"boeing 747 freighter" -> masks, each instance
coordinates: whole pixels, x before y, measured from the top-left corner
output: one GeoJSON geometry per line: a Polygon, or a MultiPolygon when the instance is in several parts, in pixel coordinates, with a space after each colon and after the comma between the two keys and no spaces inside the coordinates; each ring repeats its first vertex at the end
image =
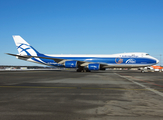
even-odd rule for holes
{"type": "Polygon", "coordinates": [[[77,72],[89,72],[92,70],[104,70],[107,68],[137,68],[149,66],[157,64],[160,61],[146,53],[138,52],[130,53],[126,53],[107,55],[53,55],[43,54],[39,52],[28,43],[20,36],[18,35],[16,35],[12,37],[14,40],[19,54],[14,54],[6,53],[9,55],[15,56],[19,59],[32,62],[38,63],[50,66],[62,67],[69,68],[77,68],[77,72]]]}

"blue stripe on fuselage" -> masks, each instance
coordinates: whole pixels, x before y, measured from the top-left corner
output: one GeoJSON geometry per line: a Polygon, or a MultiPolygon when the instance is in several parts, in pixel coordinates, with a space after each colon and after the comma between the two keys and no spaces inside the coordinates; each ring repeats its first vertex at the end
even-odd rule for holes
{"type": "MultiPolygon", "coordinates": [[[[54,58],[63,59],[75,61],[93,62],[96,63],[111,64],[134,64],[132,65],[136,64],[134,65],[139,64],[155,64],[156,62],[156,60],[148,58],[137,58],[139,57],[133,58],[135,57],[129,58],[119,58],[111,57],[113,58],[99,57],[53,57],[42,54],[39,54],[40,57],[54,58]]],[[[42,63],[41,60],[42,61],[44,62],[43,64],[51,65],[56,66],[64,66],[62,65],[57,63],[53,60],[48,59],[38,58],[40,59],[41,61],[39,61],[37,59],[33,58],[33,60],[35,60],[37,62],[42,63]]]]}

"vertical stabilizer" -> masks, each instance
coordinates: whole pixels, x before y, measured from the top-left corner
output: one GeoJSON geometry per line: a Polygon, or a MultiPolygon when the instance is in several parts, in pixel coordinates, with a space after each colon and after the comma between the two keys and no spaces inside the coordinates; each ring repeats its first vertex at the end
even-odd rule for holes
{"type": "Polygon", "coordinates": [[[19,55],[23,55],[34,56],[38,56],[36,55],[41,54],[37,51],[28,43],[20,36],[18,35],[14,35],[13,38],[17,47],[17,48],[19,55]]]}

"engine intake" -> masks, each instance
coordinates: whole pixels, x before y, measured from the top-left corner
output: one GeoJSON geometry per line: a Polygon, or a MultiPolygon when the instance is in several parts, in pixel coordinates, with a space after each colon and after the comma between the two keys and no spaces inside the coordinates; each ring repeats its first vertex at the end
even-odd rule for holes
{"type": "Polygon", "coordinates": [[[66,61],[65,63],[65,67],[68,68],[77,68],[77,61],[66,61]]]}

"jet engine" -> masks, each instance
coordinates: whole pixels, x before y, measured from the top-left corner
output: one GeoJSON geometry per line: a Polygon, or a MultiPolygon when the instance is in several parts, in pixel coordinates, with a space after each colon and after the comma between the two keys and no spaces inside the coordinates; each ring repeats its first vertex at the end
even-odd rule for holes
{"type": "Polygon", "coordinates": [[[100,70],[100,64],[89,64],[88,67],[89,70],[100,70]]]}
{"type": "Polygon", "coordinates": [[[66,68],[77,68],[77,61],[66,61],[64,65],[65,65],[66,68]]]}

